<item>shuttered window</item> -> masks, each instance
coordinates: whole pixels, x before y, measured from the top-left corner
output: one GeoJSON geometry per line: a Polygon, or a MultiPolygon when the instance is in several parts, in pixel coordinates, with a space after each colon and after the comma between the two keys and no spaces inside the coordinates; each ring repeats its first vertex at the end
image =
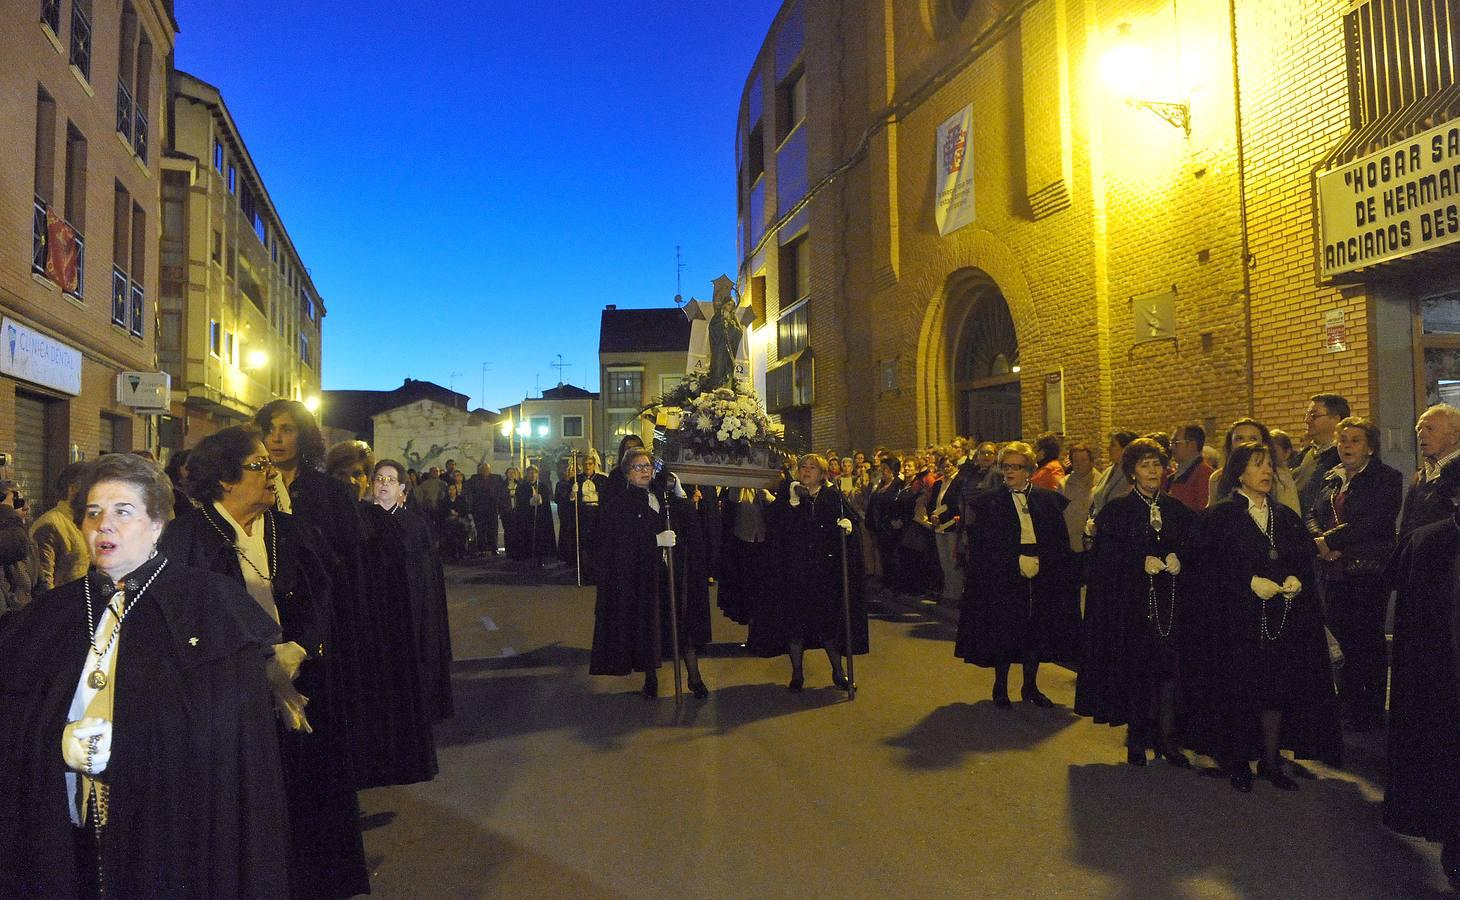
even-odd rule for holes
{"type": "Polygon", "coordinates": [[[35,396],[17,393],[16,398],[16,453],[11,470],[20,484],[23,493],[36,507],[33,513],[38,514],[43,509],[42,500],[50,480],[50,474],[47,470],[46,431],[47,402],[35,396]]]}

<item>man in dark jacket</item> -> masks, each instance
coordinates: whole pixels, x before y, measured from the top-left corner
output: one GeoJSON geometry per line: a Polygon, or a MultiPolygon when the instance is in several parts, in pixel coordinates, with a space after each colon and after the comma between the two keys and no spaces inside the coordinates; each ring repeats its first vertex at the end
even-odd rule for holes
{"type": "Polygon", "coordinates": [[[473,520],[475,524],[479,549],[492,556],[498,555],[498,540],[499,498],[505,491],[501,476],[494,475],[489,464],[484,462],[479,465],[477,473],[469,478],[466,483],[467,495],[471,504],[473,520]]]}
{"type": "Polygon", "coordinates": [[[25,513],[26,501],[20,493],[16,481],[0,480],[0,614],[26,606],[30,601],[34,586],[35,574],[34,546],[28,534],[25,513]]]}
{"type": "Polygon", "coordinates": [[[1425,525],[1446,518],[1453,511],[1448,495],[1440,489],[1441,472],[1460,465],[1460,410],[1449,404],[1437,404],[1429,408],[1420,416],[1415,429],[1422,462],[1403,505],[1397,530],[1401,548],[1412,532],[1425,525]]]}

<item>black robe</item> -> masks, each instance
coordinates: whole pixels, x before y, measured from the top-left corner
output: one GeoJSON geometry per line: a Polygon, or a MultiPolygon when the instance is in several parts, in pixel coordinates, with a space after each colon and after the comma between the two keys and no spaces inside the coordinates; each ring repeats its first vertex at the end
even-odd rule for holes
{"type": "Polygon", "coordinates": [[[1460,566],[1460,522],[1449,517],[1413,531],[1396,565],[1398,597],[1395,612],[1386,789],[1383,812],[1384,824],[1397,832],[1434,841],[1460,840],[1460,669],[1460,604],[1456,597],[1460,566]]]}
{"type": "Polygon", "coordinates": [[[523,504],[523,489],[526,483],[520,480],[515,482],[504,483],[504,491],[507,497],[499,506],[500,517],[503,525],[503,539],[508,559],[527,559],[531,554],[530,514],[521,508],[523,504]]]}
{"type": "Polygon", "coordinates": [[[1034,660],[1068,662],[1078,656],[1080,625],[1078,596],[1067,573],[1071,552],[1063,512],[1068,500],[1057,492],[1035,487],[1029,488],[1028,507],[1034,529],[1039,571],[1033,579],[1025,579],[1019,569],[1021,529],[1013,497],[1005,486],[977,496],[968,508],[973,521],[964,523],[969,530],[969,570],[962,601],[955,655],[969,664],[990,667],[1034,660]]]}
{"type": "Polygon", "coordinates": [[[1248,501],[1239,491],[1203,512],[1200,575],[1208,593],[1203,612],[1194,618],[1206,640],[1185,668],[1202,703],[1192,710],[1187,745],[1228,764],[1256,759],[1261,752],[1260,711],[1273,708],[1283,713],[1279,748],[1291,750],[1297,758],[1314,758],[1336,767],[1342,760],[1342,734],[1313,563],[1317,550],[1298,515],[1282,504],[1268,501],[1275,515],[1273,528],[1278,560],[1269,559],[1269,540],[1248,513],[1248,501]],[[1251,591],[1250,580],[1257,575],[1281,583],[1292,574],[1304,585],[1285,615],[1281,594],[1264,603],[1251,591]],[[1261,637],[1263,616],[1276,641],[1261,637]]]}
{"type": "Polygon", "coordinates": [[[741,502],[741,488],[729,488],[724,497],[721,515],[721,568],[717,583],[717,605],[726,617],[742,625],[751,625],[754,620],[765,621],[774,612],[773,555],[766,517],[768,507],[758,489],[754,500],[741,502]],[[737,523],[741,516],[760,516],[767,532],[760,541],[743,541],[737,534],[737,523]]]}
{"type": "Polygon", "coordinates": [[[451,674],[453,656],[448,615],[448,605],[442,563],[433,542],[431,530],[427,521],[407,507],[397,506],[389,515],[395,527],[402,550],[402,561],[409,588],[411,620],[417,644],[417,657],[420,669],[419,682],[427,714],[434,721],[452,717],[454,713],[451,674]]]}
{"type": "MultiPolygon", "coordinates": [[[[602,473],[595,473],[591,478],[594,484],[598,500],[595,504],[579,504],[577,511],[578,517],[578,535],[582,572],[582,584],[587,585],[597,584],[603,552],[600,528],[601,517],[608,504],[610,478],[602,473]]],[[[581,474],[577,476],[580,492],[584,482],[589,476],[581,474]]]]}
{"type": "MultiPolygon", "coordinates": [[[[263,670],[279,628],[237,584],[171,559],[128,615],[117,646],[112,756],[104,776],[111,786],[108,824],[103,845],[104,878],[111,897],[277,898],[288,895],[288,815],[270,692],[263,670]]],[[[78,863],[59,743],[88,649],[83,579],[55,588],[25,609],[0,619],[0,897],[77,897],[78,863]]],[[[109,579],[92,572],[93,605],[110,596],[109,579]]],[[[138,570],[138,578],[157,569],[161,555],[138,570]]]]}
{"type": "Polygon", "coordinates": [[[568,478],[562,478],[556,482],[553,495],[553,502],[556,507],[558,522],[557,555],[563,562],[571,567],[577,567],[577,540],[573,494],[574,481],[568,478]]]}
{"type": "Polygon", "coordinates": [[[834,485],[824,483],[814,498],[802,498],[796,507],[790,506],[790,493],[800,485],[793,484],[767,507],[767,525],[774,558],[771,590],[778,613],[774,620],[757,624],[776,626],[773,635],[758,627],[753,647],[762,655],[777,655],[788,651],[789,642],[800,641],[804,647],[828,647],[845,652],[848,608],[850,615],[852,654],[868,654],[869,641],[860,535],[857,530],[860,517],[834,485]],[[853,521],[853,533],[845,535],[836,520],[843,518],[853,521]],[[844,603],[843,546],[846,550],[846,597],[844,603]]]}
{"type": "Polygon", "coordinates": [[[517,506],[514,512],[520,519],[519,526],[520,531],[519,538],[525,540],[522,548],[525,558],[530,558],[536,562],[549,555],[556,555],[556,540],[553,526],[551,485],[541,480],[535,485],[522,481],[517,486],[517,506]],[[534,488],[540,502],[535,506],[531,502],[534,496],[534,488]]]}
{"type": "MultiPolygon", "coordinates": [[[[341,708],[334,623],[329,597],[331,583],[309,533],[291,516],[270,511],[263,518],[267,539],[278,558],[269,562],[273,573],[273,594],[279,612],[282,641],[295,641],[309,653],[293,685],[309,702],[306,712],[313,733],[293,732],[279,725],[278,734],[289,813],[289,849],[291,894],[296,897],[342,898],[370,892],[349,752],[348,732],[341,708]]],[[[245,582],[231,527],[209,504],[168,523],[158,547],[174,560],[230,578],[242,587],[245,582]]]]}
{"type": "Polygon", "coordinates": [[[1197,514],[1168,494],[1157,495],[1162,524],[1161,532],[1153,531],[1149,504],[1134,492],[1107,503],[1096,519],[1092,564],[1084,617],[1085,643],[1076,685],[1075,713],[1112,726],[1135,724],[1137,732],[1146,727],[1154,687],[1179,675],[1183,646],[1195,637],[1187,614],[1200,597],[1195,553],[1199,522],[1197,514]],[[1182,566],[1179,576],[1162,573],[1148,577],[1144,567],[1147,555],[1163,560],[1174,553],[1182,566]],[[1151,598],[1154,594],[1159,622],[1149,618],[1151,598]]]}
{"type": "MultiPolygon", "coordinates": [[[[600,544],[602,569],[598,581],[590,675],[620,675],[657,670],[666,655],[672,657],[668,580],[662,552],[654,537],[666,527],[662,501],[659,513],[650,508],[648,491],[630,486],[602,511],[600,544]]],[[[687,501],[671,498],[669,523],[678,538],[674,549],[675,587],[681,647],[688,644],[700,650],[710,643],[711,631],[703,539],[695,509],[687,501]]]]}

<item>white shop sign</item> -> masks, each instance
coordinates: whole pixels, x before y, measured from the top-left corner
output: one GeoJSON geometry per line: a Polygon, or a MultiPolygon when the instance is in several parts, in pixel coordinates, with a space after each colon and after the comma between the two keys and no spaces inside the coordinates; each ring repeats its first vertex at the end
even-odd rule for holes
{"type": "Polygon", "coordinates": [[[82,382],[82,355],[80,351],[6,317],[0,327],[0,341],[0,371],[7,375],[73,395],[80,395],[82,382]]]}
{"type": "Polygon", "coordinates": [[[1321,237],[1320,270],[1326,278],[1460,241],[1460,120],[1453,120],[1404,141],[1319,175],[1317,185],[1321,237]]]}

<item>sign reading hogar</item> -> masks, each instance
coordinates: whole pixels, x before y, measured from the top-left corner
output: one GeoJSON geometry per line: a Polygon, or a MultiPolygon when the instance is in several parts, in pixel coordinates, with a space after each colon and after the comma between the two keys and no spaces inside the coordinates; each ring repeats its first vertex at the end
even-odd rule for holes
{"type": "Polygon", "coordinates": [[[1383,150],[1318,175],[1318,189],[1321,237],[1320,268],[1325,279],[1460,241],[1460,120],[1453,120],[1383,150]]]}
{"type": "Polygon", "coordinates": [[[82,355],[80,351],[6,317],[0,325],[0,371],[7,375],[73,395],[80,395],[82,382],[82,355]]]}

